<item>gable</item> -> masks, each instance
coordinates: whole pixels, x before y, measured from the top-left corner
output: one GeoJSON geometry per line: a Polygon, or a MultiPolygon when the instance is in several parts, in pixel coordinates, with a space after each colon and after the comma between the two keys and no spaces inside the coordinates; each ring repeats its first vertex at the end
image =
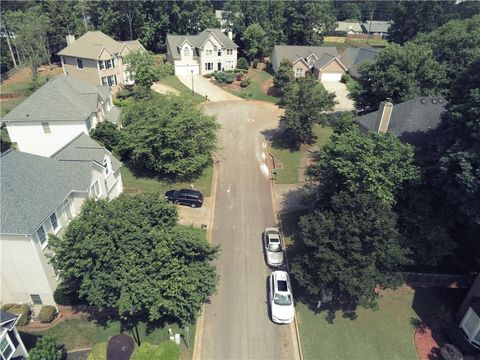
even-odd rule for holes
{"type": "Polygon", "coordinates": [[[343,72],[347,69],[343,65],[338,59],[339,58],[334,58],[333,60],[322,68],[321,67],[322,72],[343,72]]]}
{"type": "Polygon", "coordinates": [[[200,47],[204,49],[216,47],[219,48],[225,47],[223,45],[216,37],[212,32],[207,39],[200,47]]]}
{"type": "Polygon", "coordinates": [[[100,52],[98,56],[98,59],[102,60],[106,60],[111,59],[114,55],[109,49],[104,46],[100,52]]]}

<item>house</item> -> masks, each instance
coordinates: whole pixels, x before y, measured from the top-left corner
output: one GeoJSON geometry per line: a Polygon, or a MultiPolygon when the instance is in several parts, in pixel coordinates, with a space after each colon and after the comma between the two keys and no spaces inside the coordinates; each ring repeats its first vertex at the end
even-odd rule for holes
{"type": "Polygon", "coordinates": [[[48,82],[1,119],[6,125],[11,141],[17,144],[19,151],[45,156],[49,156],[69,142],[80,133],[88,134],[98,123],[107,120],[118,122],[120,112],[118,108],[113,105],[109,87],[104,85],[95,86],[63,74],[61,74],[48,82]]]}
{"type": "Polygon", "coordinates": [[[336,24],[335,32],[339,32],[349,34],[359,34],[363,33],[362,25],[358,22],[352,22],[338,21],[336,24]]]}
{"type": "Polygon", "coordinates": [[[20,316],[3,311],[0,311],[0,351],[2,360],[19,359],[17,360],[28,358],[28,353],[24,344],[15,326],[20,316]]]}
{"type": "Polygon", "coordinates": [[[216,71],[231,70],[236,68],[237,62],[237,50],[238,46],[233,41],[231,32],[226,35],[219,29],[207,29],[197,35],[174,35],[168,34],[166,39],[167,53],[167,60],[174,65],[176,75],[203,75],[216,71]]]}
{"type": "Polygon", "coordinates": [[[64,74],[71,76],[94,85],[107,85],[111,86],[124,85],[131,85],[135,82],[131,79],[127,68],[123,63],[123,57],[131,51],[146,51],[138,40],[126,41],[117,41],[106,35],[100,31],[89,31],[77,39],[72,35],[67,35],[67,47],[62,50],[58,53],[61,59],[64,74]]]}
{"type": "Polygon", "coordinates": [[[340,81],[342,75],[351,70],[358,76],[358,66],[365,62],[373,60],[380,50],[372,48],[348,48],[341,52],[336,47],[316,46],[303,46],[275,45],[271,55],[271,62],[273,71],[277,72],[282,60],[287,59],[292,61],[295,77],[304,77],[306,73],[313,73],[316,79],[323,81],[340,81]]]}
{"type": "Polygon", "coordinates": [[[456,316],[456,317],[459,322],[459,326],[468,342],[476,348],[480,349],[480,275],[478,275],[475,280],[463,301],[456,316]]]}
{"type": "Polygon", "coordinates": [[[363,33],[367,34],[376,35],[383,38],[387,36],[388,35],[388,31],[393,22],[389,21],[368,21],[370,20],[366,21],[361,24],[363,31],[363,33]]]}
{"type": "Polygon", "coordinates": [[[0,156],[1,195],[0,260],[1,280],[0,303],[25,303],[55,305],[53,294],[59,281],[48,259],[50,252],[48,245],[48,234],[62,236],[68,224],[81,210],[83,202],[90,197],[113,199],[122,193],[123,185],[120,171],[121,163],[107,150],[102,147],[84,133],[80,134],[50,157],[46,157],[13,150],[9,150],[0,156]]]}
{"type": "Polygon", "coordinates": [[[430,96],[426,97],[419,97],[394,105],[388,101],[382,102],[378,110],[362,116],[357,117],[355,121],[359,124],[361,129],[365,131],[371,131],[384,133],[388,131],[396,135],[402,141],[420,147],[428,141],[440,123],[442,115],[445,111],[445,107],[447,103],[442,97],[436,96],[430,96]]]}

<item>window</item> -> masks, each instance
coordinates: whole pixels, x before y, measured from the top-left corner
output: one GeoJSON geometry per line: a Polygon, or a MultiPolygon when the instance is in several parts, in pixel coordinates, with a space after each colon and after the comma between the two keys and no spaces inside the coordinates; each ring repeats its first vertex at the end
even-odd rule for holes
{"type": "Polygon", "coordinates": [[[217,53],[218,56],[220,57],[222,53],[220,49],[219,49],[217,53]]]}
{"type": "Polygon", "coordinates": [[[49,123],[47,122],[42,122],[42,127],[45,134],[50,134],[51,132],[49,125],[49,123]]]}
{"type": "Polygon", "coordinates": [[[233,55],[233,49],[227,49],[226,52],[227,50],[227,55],[233,55]]]}
{"type": "Polygon", "coordinates": [[[91,186],[91,193],[97,197],[101,196],[100,195],[100,189],[99,185],[98,180],[91,186]]]}
{"type": "Polygon", "coordinates": [[[226,63],[226,69],[233,69],[234,67],[234,61],[232,60],[227,60],[226,63]]]}
{"type": "Polygon", "coordinates": [[[465,334],[469,342],[477,347],[480,347],[480,316],[478,316],[474,310],[470,307],[459,325],[465,334]]]}
{"type": "Polygon", "coordinates": [[[46,234],[44,229],[43,226],[40,226],[36,233],[37,237],[41,244],[43,244],[46,240],[46,234]]]}
{"type": "Polygon", "coordinates": [[[117,84],[117,80],[116,75],[112,75],[110,76],[102,77],[102,83],[103,85],[107,85],[112,86],[117,84]]]}
{"type": "Polygon", "coordinates": [[[82,59],[77,58],[76,60],[77,62],[77,68],[82,69],[83,69],[83,63],[82,59]]]}
{"type": "Polygon", "coordinates": [[[213,70],[213,62],[208,62],[206,63],[205,64],[205,70],[213,70]]]}
{"type": "Polygon", "coordinates": [[[41,298],[39,294],[30,294],[31,299],[33,303],[33,304],[37,305],[41,305],[42,303],[42,302],[41,298]]]}
{"type": "Polygon", "coordinates": [[[0,344],[0,352],[2,355],[2,359],[8,359],[9,357],[13,352],[14,351],[12,345],[9,343],[8,338],[6,335],[1,341],[0,344]]]}
{"type": "Polygon", "coordinates": [[[295,68],[295,77],[303,77],[304,75],[304,69],[299,68],[295,68]]]}
{"type": "Polygon", "coordinates": [[[108,175],[109,175],[110,171],[109,164],[108,165],[108,160],[109,159],[105,158],[103,164],[103,165],[105,168],[105,174],[108,175]]]}
{"type": "Polygon", "coordinates": [[[102,85],[108,85],[108,81],[107,77],[102,77],[102,85]]]}
{"type": "Polygon", "coordinates": [[[105,65],[103,60],[101,60],[97,63],[99,64],[99,68],[100,70],[104,70],[105,69],[105,65]]]}
{"type": "Polygon", "coordinates": [[[53,229],[56,230],[58,227],[58,220],[55,212],[50,215],[50,221],[53,229]]]}
{"type": "Polygon", "coordinates": [[[212,49],[207,49],[206,51],[205,49],[206,55],[207,56],[212,56],[213,52],[212,49]]]}
{"type": "Polygon", "coordinates": [[[112,60],[108,59],[110,60],[105,60],[105,68],[108,69],[112,68],[112,60]]]}
{"type": "Polygon", "coordinates": [[[190,56],[190,50],[187,46],[184,50],[184,56],[190,56]]]}

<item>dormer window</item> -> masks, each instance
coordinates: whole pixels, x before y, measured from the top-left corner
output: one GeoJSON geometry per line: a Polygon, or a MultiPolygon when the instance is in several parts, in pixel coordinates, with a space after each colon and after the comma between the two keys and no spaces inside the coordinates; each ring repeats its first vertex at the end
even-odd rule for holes
{"type": "Polygon", "coordinates": [[[190,56],[190,50],[187,46],[185,49],[184,47],[184,56],[190,56]]]}
{"type": "Polygon", "coordinates": [[[111,165],[109,160],[106,156],[103,163],[103,165],[105,169],[105,174],[107,177],[110,173],[111,169],[111,165]]]}

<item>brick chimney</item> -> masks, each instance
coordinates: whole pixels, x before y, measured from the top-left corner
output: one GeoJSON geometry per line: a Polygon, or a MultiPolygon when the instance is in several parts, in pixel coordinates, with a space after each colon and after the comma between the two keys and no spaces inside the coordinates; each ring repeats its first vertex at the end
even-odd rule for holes
{"type": "Polygon", "coordinates": [[[384,101],[380,103],[380,104],[378,112],[377,121],[378,127],[377,131],[380,133],[386,133],[388,129],[389,123],[392,114],[393,108],[393,104],[388,101],[384,101]]]}
{"type": "Polygon", "coordinates": [[[69,34],[65,36],[67,37],[66,38],[67,46],[71,45],[75,40],[76,40],[74,35],[69,34]]]}

